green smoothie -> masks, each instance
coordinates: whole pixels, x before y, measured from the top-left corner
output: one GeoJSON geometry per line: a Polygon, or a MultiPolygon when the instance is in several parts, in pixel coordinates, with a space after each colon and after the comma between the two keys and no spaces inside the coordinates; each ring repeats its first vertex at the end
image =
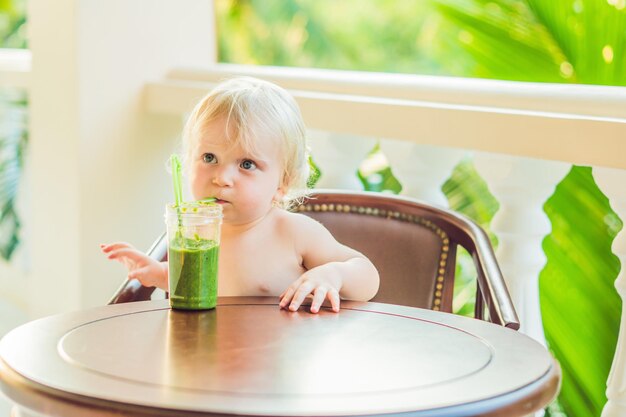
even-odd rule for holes
{"type": "Polygon", "coordinates": [[[175,236],[170,242],[168,250],[170,302],[171,308],[193,310],[212,309],[217,305],[217,281],[219,246],[215,241],[200,238],[192,239],[175,236]]]}

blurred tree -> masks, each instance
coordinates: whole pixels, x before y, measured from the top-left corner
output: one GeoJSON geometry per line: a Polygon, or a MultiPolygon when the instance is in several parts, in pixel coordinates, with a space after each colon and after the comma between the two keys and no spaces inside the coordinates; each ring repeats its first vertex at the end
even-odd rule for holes
{"type": "Polygon", "coordinates": [[[428,34],[430,3],[422,1],[397,0],[392,3],[381,0],[364,1],[358,0],[345,0],[340,2],[332,0],[215,0],[217,18],[219,59],[224,62],[252,64],[393,72],[439,73],[439,64],[422,52],[430,40],[428,34]]]}
{"type": "MultiPolygon", "coordinates": [[[[23,155],[27,141],[26,122],[26,101],[24,92],[4,88],[0,93],[0,257],[8,261],[19,243],[20,220],[16,211],[15,202],[19,181],[23,165],[23,155]]],[[[0,48],[25,48],[26,44],[25,27],[26,29],[25,6],[25,0],[0,0],[0,48]]]]}
{"type": "Polygon", "coordinates": [[[27,48],[26,27],[26,14],[25,10],[26,4],[26,0],[0,0],[0,48],[27,48]]]}

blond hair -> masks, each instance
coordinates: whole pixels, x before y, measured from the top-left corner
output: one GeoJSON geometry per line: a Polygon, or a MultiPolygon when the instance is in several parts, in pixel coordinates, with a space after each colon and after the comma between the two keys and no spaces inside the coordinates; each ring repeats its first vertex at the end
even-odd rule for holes
{"type": "Polygon", "coordinates": [[[248,152],[255,153],[260,132],[274,140],[279,140],[283,171],[279,185],[285,195],[284,201],[280,202],[286,208],[306,194],[309,169],[306,141],[306,129],[298,106],[293,97],[282,88],[270,82],[250,77],[237,77],[225,81],[219,84],[196,105],[188,119],[183,132],[184,159],[189,160],[193,143],[201,137],[206,126],[223,116],[226,120],[227,139],[235,145],[239,145],[248,152]]]}

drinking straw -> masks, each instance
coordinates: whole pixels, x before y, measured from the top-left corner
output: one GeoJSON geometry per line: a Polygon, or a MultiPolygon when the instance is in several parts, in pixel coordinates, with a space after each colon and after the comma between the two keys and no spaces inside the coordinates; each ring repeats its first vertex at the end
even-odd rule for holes
{"type": "Polygon", "coordinates": [[[173,186],[175,202],[176,207],[180,210],[180,206],[182,202],[182,176],[181,163],[179,158],[177,154],[172,154],[170,158],[172,173],[173,186]]]}

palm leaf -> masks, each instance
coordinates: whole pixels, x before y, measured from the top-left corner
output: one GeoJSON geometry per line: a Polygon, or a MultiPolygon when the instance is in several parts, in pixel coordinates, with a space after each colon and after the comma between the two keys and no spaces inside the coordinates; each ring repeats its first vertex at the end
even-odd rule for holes
{"type": "MultiPolygon", "coordinates": [[[[574,167],[544,206],[554,230],[543,242],[548,261],[540,276],[541,302],[547,341],[563,369],[563,384],[559,399],[563,410],[570,416],[599,416],[606,400],[604,390],[616,343],[620,313],[620,299],[613,286],[620,264],[611,252],[610,245],[621,224],[593,180],[589,168],[574,167]]],[[[452,42],[459,38],[459,30],[467,33],[461,40],[468,58],[476,62],[472,75],[488,78],[626,85],[626,67],[623,36],[626,26],[625,12],[600,0],[561,1],[468,0],[464,1],[437,1],[439,12],[456,28],[443,37],[452,42]]]]}
{"type": "Polygon", "coordinates": [[[611,253],[611,243],[621,224],[611,209],[605,196],[597,189],[589,167],[574,167],[567,177],[560,183],[552,197],[546,202],[545,209],[553,225],[553,231],[544,241],[544,249],[548,258],[547,264],[540,277],[541,303],[547,341],[563,368],[563,382],[560,399],[564,410],[571,416],[599,416],[606,401],[605,389],[619,330],[620,299],[613,285],[620,267],[618,259],[611,253]]]}
{"type": "Polygon", "coordinates": [[[538,21],[542,23],[547,29],[555,43],[567,56],[577,74],[577,82],[595,84],[626,85],[626,75],[624,71],[626,67],[626,42],[624,34],[626,27],[626,9],[623,3],[596,0],[558,1],[527,0],[529,5],[538,21]]]}
{"type": "Polygon", "coordinates": [[[493,1],[489,0],[441,0],[435,2],[440,13],[453,24],[439,40],[441,48],[446,48],[451,43],[460,43],[475,65],[471,73],[467,73],[467,69],[458,74],[452,62],[446,67],[449,73],[457,75],[525,81],[563,82],[572,77],[562,72],[561,67],[568,59],[545,27],[539,23],[532,11],[525,2],[512,0],[493,1]]]}

